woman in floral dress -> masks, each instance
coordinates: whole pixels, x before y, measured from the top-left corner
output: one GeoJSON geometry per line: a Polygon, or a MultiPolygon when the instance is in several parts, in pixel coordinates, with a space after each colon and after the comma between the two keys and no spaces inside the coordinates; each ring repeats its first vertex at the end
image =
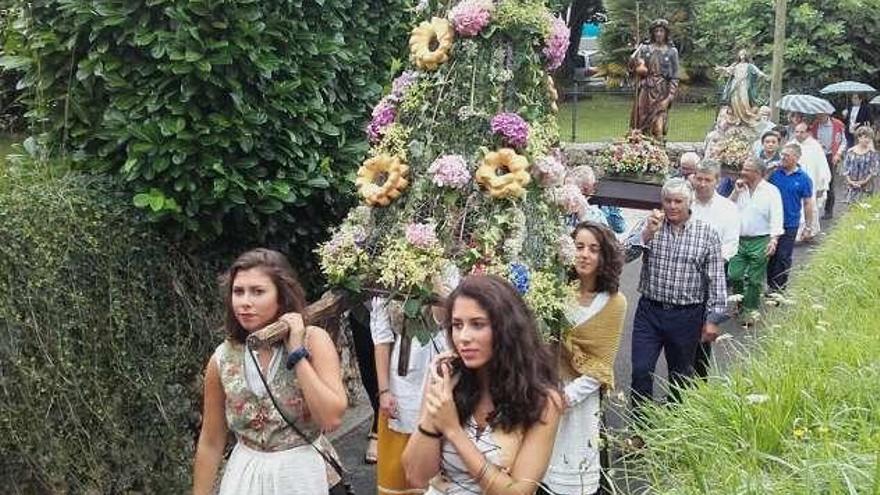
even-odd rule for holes
{"type": "Polygon", "coordinates": [[[203,422],[194,463],[194,495],[213,494],[217,472],[223,459],[228,430],[235,434],[237,443],[225,467],[219,490],[220,495],[306,495],[325,494],[339,478],[308,441],[317,438],[316,444],[332,456],[332,447],[320,433],[337,428],[347,405],[337,352],[329,335],[321,328],[305,325],[302,315],[306,305],[304,292],[287,260],[281,253],[265,249],[256,249],[240,255],[224,277],[227,337],[209,360],[205,373],[203,422]],[[249,334],[279,320],[287,324],[289,333],[285,341],[254,351],[258,365],[252,358],[246,343],[249,334]],[[271,393],[308,438],[304,438],[289,427],[274,406],[260,377],[260,372],[265,377],[271,393]]]}
{"type": "Polygon", "coordinates": [[[846,156],[844,164],[844,173],[846,177],[847,189],[846,202],[851,203],[860,201],[863,197],[874,192],[876,179],[880,173],[880,156],[873,146],[874,132],[868,125],[857,128],[855,135],[857,144],[848,150],[846,156]]]}

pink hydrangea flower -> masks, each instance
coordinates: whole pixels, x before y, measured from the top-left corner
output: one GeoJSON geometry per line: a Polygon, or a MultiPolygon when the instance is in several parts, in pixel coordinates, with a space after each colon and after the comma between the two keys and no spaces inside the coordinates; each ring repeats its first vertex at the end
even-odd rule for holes
{"type": "Polygon", "coordinates": [[[536,160],[532,169],[533,174],[542,187],[552,187],[562,185],[566,174],[566,168],[559,159],[553,155],[547,155],[536,160]]]}
{"type": "Polygon", "coordinates": [[[405,237],[408,243],[416,247],[426,249],[434,246],[438,241],[435,230],[435,225],[428,223],[409,223],[405,229],[405,237]]]}
{"type": "Polygon", "coordinates": [[[542,52],[546,59],[546,63],[545,67],[549,70],[556,70],[561,66],[565,58],[570,42],[570,30],[565,21],[557,16],[550,16],[550,31],[545,41],[545,45],[542,52]]]}
{"type": "Polygon", "coordinates": [[[495,134],[502,136],[506,143],[517,148],[521,148],[525,146],[527,142],[529,133],[529,126],[522,117],[515,113],[502,113],[493,117],[491,121],[491,131],[495,134]]]}
{"type": "Polygon", "coordinates": [[[377,104],[372,113],[372,120],[368,126],[367,131],[370,141],[374,144],[379,142],[384,134],[384,129],[395,121],[397,112],[392,100],[387,96],[377,104]]]}
{"type": "Polygon", "coordinates": [[[577,185],[571,184],[566,184],[552,189],[548,191],[549,193],[551,202],[555,204],[569,214],[575,214],[579,215],[587,209],[588,205],[586,200],[577,185]]]}
{"type": "Polygon", "coordinates": [[[480,33],[485,26],[489,23],[491,16],[492,3],[486,0],[463,0],[454,7],[449,13],[449,18],[453,26],[457,33],[463,36],[475,36],[480,33]]]}
{"type": "Polygon", "coordinates": [[[471,179],[471,175],[466,160],[461,155],[445,155],[436,159],[427,170],[432,176],[432,180],[434,184],[441,187],[462,188],[469,184],[471,179]]]}
{"type": "Polygon", "coordinates": [[[577,252],[576,246],[574,241],[570,235],[561,235],[559,238],[559,259],[564,266],[570,266],[574,264],[577,252]]]}

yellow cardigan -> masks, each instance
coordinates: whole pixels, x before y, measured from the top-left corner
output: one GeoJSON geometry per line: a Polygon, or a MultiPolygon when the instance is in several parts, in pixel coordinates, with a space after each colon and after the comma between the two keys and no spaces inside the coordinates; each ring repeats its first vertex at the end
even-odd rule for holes
{"type": "Polygon", "coordinates": [[[620,291],[610,296],[605,306],[596,314],[583,323],[573,328],[564,339],[562,343],[562,357],[560,365],[560,371],[563,379],[571,379],[584,374],[594,378],[607,388],[613,388],[614,384],[613,370],[625,319],[627,306],[626,298],[620,291]]]}

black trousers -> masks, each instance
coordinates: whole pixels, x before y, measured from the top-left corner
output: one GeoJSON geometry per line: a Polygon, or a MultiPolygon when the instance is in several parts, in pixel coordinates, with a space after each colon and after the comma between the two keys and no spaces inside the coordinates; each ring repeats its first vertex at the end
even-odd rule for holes
{"type": "Polygon", "coordinates": [[[798,227],[793,228],[786,228],[783,235],[778,238],[777,247],[775,252],[768,262],[767,278],[768,286],[771,291],[778,292],[786,288],[792,264],[792,258],[798,227]]]}
{"type": "Polygon", "coordinates": [[[349,322],[351,326],[355,352],[362,383],[367,394],[374,412],[371,432],[377,433],[378,409],[378,386],[374,347],[369,326],[369,312],[364,318],[364,312],[352,310],[349,314],[349,322]]]}
{"type": "Polygon", "coordinates": [[[678,389],[687,384],[694,373],[695,356],[699,345],[706,314],[705,304],[684,305],[684,306],[659,303],[642,297],[639,301],[633,323],[631,355],[632,355],[632,410],[638,416],[640,403],[653,400],[653,381],[656,364],[661,351],[666,355],[669,381],[673,386],[668,399],[678,402],[678,389]]]}

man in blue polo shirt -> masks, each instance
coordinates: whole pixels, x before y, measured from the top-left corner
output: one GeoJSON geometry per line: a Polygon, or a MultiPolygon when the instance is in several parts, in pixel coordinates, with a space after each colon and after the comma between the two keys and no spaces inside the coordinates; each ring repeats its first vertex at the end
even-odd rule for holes
{"type": "Polygon", "coordinates": [[[801,148],[796,142],[785,145],[781,153],[781,165],[770,176],[768,181],[779,189],[783,205],[783,220],[784,234],[778,238],[776,251],[769,261],[767,274],[769,290],[776,292],[785,289],[792,263],[792,253],[800,222],[801,215],[803,211],[807,226],[802,234],[805,240],[813,237],[812,222],[815,217],[815,202],[812,195],[813,185],[811,179],[801,168],[798,163],[801,156],[801,148]]]}

